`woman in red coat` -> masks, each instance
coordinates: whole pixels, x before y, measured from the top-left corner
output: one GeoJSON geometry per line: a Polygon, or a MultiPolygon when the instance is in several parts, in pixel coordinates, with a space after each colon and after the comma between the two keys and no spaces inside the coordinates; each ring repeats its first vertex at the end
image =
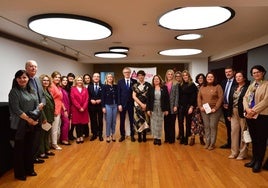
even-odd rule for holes
{"type": "Polygon", "coordinates": [[[76,130],[77,138],[76,142],[79,144],[84,142],[83,137],[83,127],[88,125],[89,121],[88,106],[88,101],[89,97],[88,93],[87,88],[84,87],[83,81],[83,77],[78,75],[74,81],[74,86],[72,87],[70,92],[71,102],[72,124],[75,126],[76,130]]]}

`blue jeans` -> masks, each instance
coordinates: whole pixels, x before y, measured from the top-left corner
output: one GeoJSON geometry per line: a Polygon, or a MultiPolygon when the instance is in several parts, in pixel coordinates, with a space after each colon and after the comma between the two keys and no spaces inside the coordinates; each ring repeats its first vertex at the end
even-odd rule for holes
{"type": "Polygon", "coordinates": [[[115,133],[116,120],[117,112],[117,104],[114,104],[110,105],[105,105],[106,111],[106,116],[105,114],[106,122],[106,136],[110,136],[115,133]]]}

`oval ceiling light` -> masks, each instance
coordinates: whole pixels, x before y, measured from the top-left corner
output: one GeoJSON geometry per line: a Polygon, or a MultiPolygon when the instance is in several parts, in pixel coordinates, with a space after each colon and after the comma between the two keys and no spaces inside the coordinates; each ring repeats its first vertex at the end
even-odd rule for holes
{"type": "Polygon", "coordinates": [[[126,47],[116,46],[115,47],[111,47],[108,49],[112,52],[128,52],[129,50],[130,49],[126,47]]]}
{"type": "Polygon", "coordinates": [[[170,11],[166,13],[162,16],[160,17],[159,22],[160,26],[161,26],[168,29],[177,30],[193,30],[207,28],[221,24],[228,21],[232,18],[233,18],[235,14],[234,10],[228,7],[224,7],[212,6],[210,7],[190,7],[178,8],[174,10],[170,11]]]}
{"type": "Polygon", "coordinates": [[[178,40],[196,40],[202,37],[202,35],[198,34],[185,34],[181,35],[174,37],[178,40]]]}
{"type": "Polygon", "coordinates": [[[127,54],[122,52],[112,52],[108,51],[110,52],[97,52],[94,54],[96,57],[103,58],[123,58],[127,57],[127,54]]]}
{"type": "Polygon", "coordinates": [[[105,38],[109,37],[112,33],[112,27],[106,23],[96,19],[88,17],[76,15],[68,14],[59,14],[43,14],[34,16],[28,19],[28,27],[32,30],[42,35],[63,39],[76,40],[96,40],[105,38]]]}
{"type": "Polygon", "coordinates": [[[184,49],[174,49],[164,50],[159,52],[160,55],[171,56],[184,56],[195,55],[203,52],[201,51],[203,50],[186,48],[184,49]]]}

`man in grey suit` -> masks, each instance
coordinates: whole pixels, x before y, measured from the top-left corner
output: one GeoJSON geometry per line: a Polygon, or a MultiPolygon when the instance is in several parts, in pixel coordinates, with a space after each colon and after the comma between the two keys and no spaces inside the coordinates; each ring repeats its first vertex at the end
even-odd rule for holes
{"type": "MultiPolygon", "coordinates": [[[[36,77],[37,69],[37,62],[33,60],[28,60],[25,65],[25,69],[30,79],[29,80],[31,88],[34,90],[37,96],[39,101],[39,105],[38,107],[41,111],[46,103],[45,94],[44,96],[43,88],[40,81],[38,77],[36,77]]],[[[42,119],[39,119],[39,123],[34,128],[34,138],[33,149],[34,163],[42,163],[45,161],[43,160],[38,158],[39,147],[40,143],[40,139],[41,129],[42,119]]]]}

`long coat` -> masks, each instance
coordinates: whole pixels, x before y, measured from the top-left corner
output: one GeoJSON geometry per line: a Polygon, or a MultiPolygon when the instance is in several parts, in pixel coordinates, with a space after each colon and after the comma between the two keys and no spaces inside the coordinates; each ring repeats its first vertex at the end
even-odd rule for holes
{"type": "Polygon", "coordinates": [[[88,103],[89,97],[88,93],[87,88],[83,87],[81,91],[81,93],[76,86],[73,86],[71,89],[70,93],[71,101],[72,124],[88,124],[89,120],[88,107],[88,103]],[[81,112],[78,110],[80,109],[83,108],[84,110],[85,111],[81,112]]]}

